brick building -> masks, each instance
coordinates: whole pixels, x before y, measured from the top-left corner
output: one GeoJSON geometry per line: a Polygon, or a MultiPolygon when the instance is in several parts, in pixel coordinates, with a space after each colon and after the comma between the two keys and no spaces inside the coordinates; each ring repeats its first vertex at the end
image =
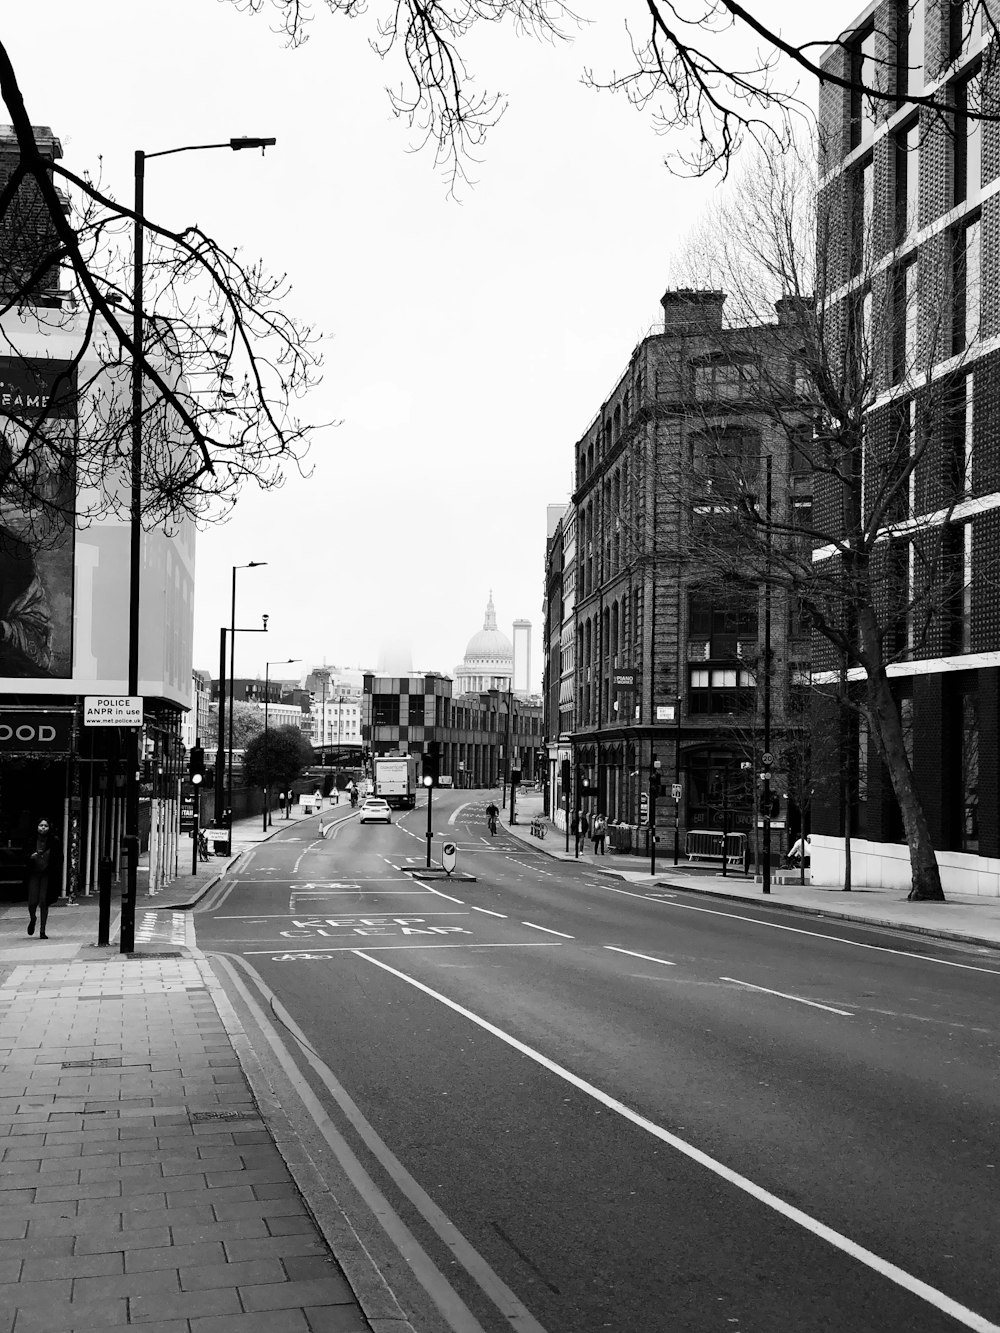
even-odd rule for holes
{"type": "Polygon", "coordinates": [[[431,739],[440,742],[440,774],[452,777],[455,787],[481,788],[499,786],[506,775],[508,756],[520,766],[523,783],[535,782],[542,768],[538,754],[542,741],[542,704],[524,700],[509,691],[492,690],[453,697],[451,678],[431,673],[403,678],[366,673],[364,677],[364,719],[362,730],[365,746],[373,754],[408,753],[420,757],[431,739]]]}
{"type": "MultiPolygon", "coordinates": [[[[888,669],[912,768],[937,853],[943,887],[967,892],[1000,893],[1000,760],[996,744],[1000,694],[1000,603],[996,591],[1000,560],[1000,291],[995,274],[1000,238],[1000,123],[968,116],[980,108],[995,115],[1000,79],[981,5],[940,0],[884,0],[865,9],[843,39],[824,56],[825,71],[895,94],[887,101],[825,83],[821,89],[821,218],[831,237],[824,303],[830,327],[859,324],[871,339],[871,387],[865,416],[871,474],[878,476],[879,455],[906,431],[913,462],[906,503],[891,514],[874,557],[881,562],[885,599],[896,598],[902,607],[888,669]],[[951,115],[916,106],[908,98],[929,93],[955,109],[951,115]]],[[[899,808],[880,759],[862,724],[847,736],[842,759],[851,781],[823,789],[814,814],[812,868],[822,880],[838,882],[844,874],[843,833],[851,828],[853,882],[909,885],[910,869],[899,808]]],[[[827,482],[816,483],[816,510],[829,509],[838,501],[827,482]]],[[[876,503],[871,479],[862,482],[864,506],[876,503]]],[[[817,646],[817,667],[834,669],[817,646]]]]}
{"type": "MultiPolygon", "coordinates": [[[[683,792],[678,806],[669,795],[655,808],[662,841],[670,842],[675,826],[682,851],[687,830],[753,827],[753,785],[740,767],[758,727],[757,664],[763,627],[762,608],[754,592],[735,594],[710,578],[698,556],[697,524],[712,523],[732,506],[725,487],[736,466],[744,482],[760,494],[766,458],[771,460],[774,517],[788,523],[796,504],[808,502],[810,478],[795,470],[791,440],[765,408],[762,369],[784,354],[781,301],[774,323],[744,329],[723,326],[723,292],[680,290],[663,295],[663,327],[640,341],[619,381],[576,446],[576,487],[572,500],[575,531],[575,702],[571,732],[575,783],[587,780],[594,795],[588,803],[616,821],[637,826],[652,762],[658,761],[668,794],[676,780],[683,792]]],[[[772,598],[774,735],[789,726],[785,703],[791,672],[808,662],[808,639],[789,618],[785,599],[772,598]]],[[[556,662],[548,661],[549,679],[560,673],[556,662]]]]}

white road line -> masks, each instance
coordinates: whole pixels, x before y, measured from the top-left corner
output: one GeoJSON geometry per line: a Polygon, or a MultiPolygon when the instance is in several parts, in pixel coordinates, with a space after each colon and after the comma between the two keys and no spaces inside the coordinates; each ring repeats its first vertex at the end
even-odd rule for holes
{"type": "MultiPolygon", "coordinates": [[[[235,916],[219,916],[219,920],[242,920],[255,923],[273,919],[278,920],[295,919],[299,917],[306,917],[319,920],[322,912],[309,911],[304,913],[291,912],[279,914],[252,914],[235,916]]],[[[356,911],[338,912],[336,916],[337,920],[352,918],[365,919],[363,918],[379,919],[390,916],[388,912],[373,911],[368,908],[361,908],[356,911]]],[[[421,910],[421,917],[435,915],[467,915],[467,912],[459,913],[443,910],[421,910]]],[[[408,914],[407,921],[418,920],[415,916],[408,914]]]]}
{"type": "MultiPolygon", "coordinates": [[[[955,962],[884,945],[871,944],[830,935],[820,931],[794,927],[728,912],[665,899],[604,885],[607,891],[696,912],[723,917],[777,930],[800,934],[852,947],[886,953],[965,970],[970,970],[1000,977],[1000,969],[993,969],[955,962]]],[[[843,923],[847,925],[865,925],[875,929],[891,930],[893,926],[878,922],[867,922],[854,919],[843,923]]],[[[946,937],[936,937],[939,943],[948,943],[946,937]]],[[[780,902],[768,905],[780,907],[780,902]]]]}
{"type": "Polygon", "coordinates": [[[854,1016],[853,1012],[847,1011],[792,995],[756,985],[742,980],[729,977],[720,977],[720,980],[730,982],[750,989],[821,1009],[843,1016],[854,1016]]]}
{"type": "MultiPolygon", "coordinates": [[[[415,950],[470,948],[508,948],[563,947],[556,942],[507,942],[495,943],[474,941],[466,943],[416,943],[400,945],[369,945],[363,946],[370,951],[415,950]]],[[[263,955],[268,956],[295,954],[317,955],[340,952],[357,952],[357,945],[351,946],[327,948],[299,948],[291,947],[283,949],[278,945],[266,950],[242,951],[245,956],[263,955]]]]}
{"type": "Polygon", "coordinates": [[[461,1015],[601,1104],[784,1217],[955,1320],[975,1333],[1000,1333],[1000,1327],[952,1298],[828,1226],[638,1113],[600,1089],[446,996],[384,962],[369,956],[364,949],[355,949],[357,956],[391,974],[461,1015]]]}
{"type": "MultiPolygon", "coordinates": [[[[428,1226],[494,1307],[505,1324],[518,1333],[545,1333],[545,1329],[390,1149],[328,1066],[312,1049],[303,1031],[254,971],[243,963],[241,970],[250,974],[262,997],[299,1047],[302,1056],[366,1148],[428,1226]]],[[[221,960],[306,1109],[341,1166],[454,1333],[483,1333],[482,1327],[451,1282],[434,1263],[399,1214],[391,1206],[305,1080],[286,1047],[284,1040],[241,978],[235,975],[237,959],[221,960]]]]}
{"type": "Polygon", "coordinates": [[[506,915],[480,907],[473,905],[473,910],[479,911],[479,912],[503,919],[508,919],[506,915]]]}
{"type": "Polygon", "coordinates": [[[661,959],[615,946],[604,945],[606,949],[628,955],[637,958],[652,962],[659,963],[666,966],[677,966],[674,962],[661,959]]]}
{"type": "Polygon", "coordinates": [[[522,925],[549,933],[567,939],[572,939],[576,937],[526,921],[521,921],[522,925]]]}
{"type": "Polygon", "coordinates": [[[459,905],[466,905],[463,900],[459,900],[446,894],[439,890],[437,890],[428,884],[423,884],[423,887],[429,892],[459,905]]]}
{"type": "Polygon", "coordinates": [[[454,826],[459,815],[464,809],[468,808],[471,803],[466,802],[462,804],[449,816],[448,821],[449,826],[454,826]]]}

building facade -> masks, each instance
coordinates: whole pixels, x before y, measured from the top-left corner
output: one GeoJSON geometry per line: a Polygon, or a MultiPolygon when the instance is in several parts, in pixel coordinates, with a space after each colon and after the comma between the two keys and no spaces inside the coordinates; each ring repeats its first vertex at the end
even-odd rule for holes
{"type": "MultiPolygon", "coordinates": [[[[547,737],[551,765],[560,762],[559,736],[568,736],[572,755],[572,805],[585,805],[632,830],[619,844],[639,852],[649,847],[644,819],[654,764],[667,792],[651,812],[667,845],[673,835],[682,853],[690,830],[753,831],[756,796],[751,773],[741,766],[759,747],[759,708],[765,598],[754,590],[736,593],[708,575],[699,550],[706,525],[723,521],[735,498],[724,492],[736,457],[743,484],[762,495],[765,464],[771,475],[774,519],[785,522],[808,497],[809,479],[796,470],[788,435],[773,428],[773,413],[762,409],[760,366],[781,356],[779,308],[774,325],[736,329],[723,326],[724,293],[681,290],[663,295],[663,329],[642,339],[621,377],[575,448],[576,488],[561,528],[561,550],[550,541],[549,560],[562,560],[561,580],[548,569],[547,598],[561,597],[561,659],[554,659],[554,609],[546,638],[546,680],[561,679],[558,735],[551,703],[547,737]]],[[[808,634],[789,620],[787,600],[776,593],[770,600],[773,623],[771,673],[775,737],[787,737],[792,725],[786,705],[792,674],[809,664],[808,634]]]]}
{"type": "MultiPolygon", "coordinates": [[[[19,302],[0,318],[5,348],[0,360],[0,413],[5,491],[0,527],[0,623],[0,878],[15,883],[23,874],[26,843],[42,815],[51,821],[63,843],[63,887],[68,894],[96,892],[98,862],[110,858],[115,878],[121,875],[128,730],[106,722],[88,701],[128,695],[130,615],[128,477],[106,467],[101,476],[66,469],[66,444],[102,426],[109,411],[120,407],[124,387],[102,356],[102,329],[90,330],[67,292],[60,290],[58,272],[39,273],[31,256],[52,251],[52,237],[43,235],[47,213],[24,181],[0,235],[0,280],[6,293],[20,292],[19,302]],[[9,483],[12,456],[32,431],[33,492],[27,497],[9,483]],[[35,273],[36,288],[24,289],[25,275],[35,273]]],[[[148,848],[151,889],[178,871],[179,797],[185,758],[180,724],[191,703],[195,525],[181,520],[169,535],[156,526],[142,532],[138,681],[143,702],[140,843],[148,848]]],[[[20,158],[10,128],[0,130],[0,188],[6,185],[20,158]]],[[[55,161],[62,149],[50,129],[38,128],[34,133],[42,153],[55,161]]]]}
{"type": "Polygon", "coordinates": [[[455,787],[487,788],[501,785],[512,768],[520,768],[523,783],[535,783],[543,767],[540,750],[542,743],[542,703],[523,701],[506,689],[453,696],[451,678],[431,673],[405,678],[365,674],[363,738],[368,756],[403,752],[420,758],[430,739],[440,742],[440,774],[452,777],[455,787]]]}
{"type": "MultiPolygon", "coordinates": [[[[876,450],[906,431],[913,466],[908,493],[874,553],[886,566],[887,596],[900,597],[902,612],[888,668],[911,766],[937,854],[944,889],[1000,894],[1000,757],[996,746],[1000,706],[1000,601],[995,593],[1000,554],[1000,454],[997,405],[1000,398],[1000,292],[995,265],[1000,239],[1000,123],[973,113],[995,111],[999,87],[992,25],[980,5],[921,0],[882,2],[865,8],[841,43],[824,54],[824,70],[885,89],[894,96],[881,102],[825,82],[821,91],[821,205],[840,244],[831,252],[825,309],[845,331],[857,311],[872,334],[872,378],[865,429],[876,450]],[[927,93],[955,108],[950,117],[918,106],[911,99],[927,93]],[[905,614],[905,603],[916,606],[921,578],[925,615],[905,614]]],[[[899,807],[873,742],[862,725],[847,731],[841,760],[850,780],[822,790],[814,819],[812,871],[826,882],[844,882],[846,832],[851,832],[853,882],[909,886],[911,873],[899,807]]],[[[817,486],[817,504],[834,505],[837,498],[826,483],[817,486]]],[[[863,504],[875,503],[867,484],[863,504]]]]}
{"type": "Polygon", "coordinates": [[[456,694],[476,693],[495,689],[505,692],[514,688],[514,644],[498,627],[495,609],[491,591],[482,628],[469,640],[463,660],[454,670],[454,688],[456,694]]]}

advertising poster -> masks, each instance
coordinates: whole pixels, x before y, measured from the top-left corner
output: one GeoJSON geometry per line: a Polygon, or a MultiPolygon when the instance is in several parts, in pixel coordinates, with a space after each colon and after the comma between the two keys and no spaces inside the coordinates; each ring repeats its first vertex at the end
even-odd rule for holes
{"type": "Polygon", "coordinates": [[[74,368],[66,361],[0,357],[0,677],[68,679],[72,674],[75,479],[73,461],[76,414],[76,380],[74,368]]]}

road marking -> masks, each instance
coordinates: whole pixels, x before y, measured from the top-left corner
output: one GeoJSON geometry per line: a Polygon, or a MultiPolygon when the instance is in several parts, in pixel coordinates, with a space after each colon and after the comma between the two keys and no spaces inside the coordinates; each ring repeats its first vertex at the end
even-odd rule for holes
{"type": "Polygon", "coordinates": [[[677,964],[673,962],[657,958],[615,946],[604,945],[606,949],[628,955],[637,958],[652,962],[659,963],[666,966],[676,966],[677,964]]]}
{"type": "Polygon", "coordinates": [[[455,825],[457,819],[461,811],[469,807],[471,803],[466,802],[457,807],[456,809],[449,817],[447,822],[451,826],[455,825]]]}
{"type": "MultiPolygon", "coordinates": [[[[364,946],[367,951],[446,949],[561,947],[557,942],[535,942],[531,941],[494,943],[473,941],[460,943],[423,943],[419,942],[397,945],[388,945],[364,946]]],[[[277,945],[265,950],[242,950],[243,956],[254,956],[258,955],[271,956],[274,961],[297,961],[303,958],[318,957],[329,953],[348,952],[357,952],[358,946],[331,947],[327,949],[293,950],[289,949],[279,955],[277,945]]]]}
{"type": "Polygon", "coordinates": [[[843,1010],[796,996],[759,986],[742,980],[729,977],[720,977],[720,980],[730,982],[750,989],[821,1009],[843,1016],[854,1016],[853,1012],[843,1010]]]}
{"type": "Polygon", "coordinates": [[[526,921],[521,921],[522,925],[549,933],[567,939],[572,939],[576,937],[526,921]]]}
{"type": "MultiPolygon", "coordinates": [[[[337,919],[322,918],[316,913],[308,913],[309,919],[317,924],[335,924],[339,921],[356,918],[361,919],[372,917],[380,918],[387,917],[387,913],[374,913],[364,910],[353,912],[339,913],[337,919]]],[[[292,912],[278,914],[265,914],[220,916],[216,919],[223,920],[243,920],[255,923],[273,919],[278,920],[296,919],[296,914],[292,912]]],[[[456,913],[445,911],[425,911],[421,915],[467,915],[467,913],[456,913]]]]}
{"type": "Polygon", "coordinates": [[[503,919],[507,919],[506,915],[480,907],[473,905],[473,910],[479,911],[479,912],[503,919]]]}
{"type": "Polygon", "coordinates": [[[1000,1327],[947,1295],[840,1233],[633,1110],[623,1103],[498,1027],[423,983],[386,963],[370,956],[371,950],[355,949],[356,955],[436,1000],[496,1037],[580,1091],[800,1227],[977,1333],[1000,1333],[1000,1327]]]}
{"type": "MultiPolygon", "coordinates": [[[[970,970],[1000,977],[1000,969],[991,969],[934,957],[884,945],[871,944],[830,935],[820,931],[785,925],[739,914],[651,896],[645,893],[639,893],[604,885],[607,891],[696,912],[742,921],[769,928],[808,936],[858,948],[887,953],[965,970],[970,970]]],[[[867,926],[872,929],[893,930],[893,926],[883,923],[854,920],[844,921],[844,925],[867,926]]],[[[947,937],[935,937],[939,943],[948,943],[947,937]]],[[[781,907],[779,902],[770,906],[781,907]]]]}
{"type": "Polygon", "coordinates": [[[433,887],[428,884],[424,884],[423,887],[429,892],[459,905],[466,905],[464,902],[433,888],[433,887]]]}

